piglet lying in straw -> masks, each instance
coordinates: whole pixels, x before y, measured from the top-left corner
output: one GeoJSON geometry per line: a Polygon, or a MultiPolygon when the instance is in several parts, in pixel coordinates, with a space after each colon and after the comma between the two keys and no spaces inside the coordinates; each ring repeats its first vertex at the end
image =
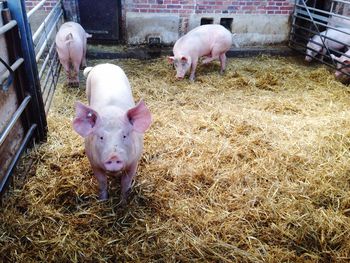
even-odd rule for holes
{"type": "Polygon", "coordinates": [[[67,22],[62,24],[55,37],[56,48],[60,62],[65,70],[68,80],[68,84],[73,85],[79,85],[79,70],[80,66],[86,67],[86,52],[87,38],[91,37],[91,35],[87,34],[80,24],[73,22],[67,22]]]}
{"type": "Polygon", "coordinates": [[[73,124],[74,130],[80,135],[85,138],[85,150],[93,170],[94,174],[98,181],[100,190],[99,199],[104,200],[108,198],[107,183],[107,175],[113,175],[121,174],[121,202],[125,205],[127,197],[127,193],[131,186],[132,179],[136,174],[138,162],[141,156],[143,148],[143,134],[151,126],[151,113],[145,104],[142,100],[135,106],[128,78],[120,67],[110,64],[101,64],[94,67],[89,67],[84,70],[84,75],[87,76],[86,89],[89,107],[80,102],[75,102],[76,114],[73,124]]]}
{"type": "Polygon", "coordinates": [[[183,79],[186,73],[191,69],[190,80],[195,80],[195,71],[200,57],[205,56],[206,57],[201,64],[206,64],[216,59],[219,59],[221,64],[221,69],[220,73],[224,72],[226,64],[226,53],[234,43],[238,48],[238,46],[233,40],[233,34],[222,25],[214,24],[207,25],[203,25],[195,28],[177,40],[173,48],[174,56],[168,57],[169,63],[173,63],[177,71],[176,78],[183,79]]]}

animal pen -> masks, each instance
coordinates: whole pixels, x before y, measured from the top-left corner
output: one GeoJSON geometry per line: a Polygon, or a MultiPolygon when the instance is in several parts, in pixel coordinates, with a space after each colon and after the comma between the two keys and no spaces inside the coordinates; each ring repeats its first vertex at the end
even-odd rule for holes
{"type": "MultiPolygon", "coordinates": [[[[349,32],[343,30],[350,27],[350,19],[348,15],[350,14],[350,1],[337,0],[331,1],[301,0],[296,2],[294,12],[292,18],[292,23],[290,37],[290,47],[302,54],[306,54],[306,45],[310,38],[315,35],[319,35],[322,31],[331,29],[349,36],[349,32]]],[[[326,50],[325,57],[320,58],[320,50],[313,50],[318,54],[313,58],[323,63],[336,69],[336,61],[329,55],[333,54],[347,56],[345,53],[347,50],[347,44],[343,50],[336,50],[329,48],[323,43],[327,40],[331,40],[340,44],[343,42],[326,35],[320,39],[322,40],[321,44],[317,43],[315,44],[324,46],[326,50]]],[[[348,66],[342,63],[343,68],[348,66]]],[[[349,72],[344,74],[349,76],[349,72]]]]}
{"type": "Polygon", "coordinates": [[[172,1],[143,1],[119,2],[111,20],[118,23],[118,29],[91,23],[87,17],[80,19],[89,12],[89,6],[82,6],[79,1],[38,1],[26,12],[25,1],[9,0],[1,4],[2,20],[0,31],[0,104],[0,173],[2,197],[0,211],[0,259],[4,262],[236,262],[348,262],[350,258],[350,88],[334,77],[335,62],[329,56],[345,54],[346,50],[328,50],[323,60],[308,63],[304,61],[306,44],[311,36],[330,28],[345,27],[349,18],[347,1],[227,1],[222,1],[222,9],[216,13],[206,1],[197,1],[197,6],[179,6],[177,20],[172,1]],[[151,110],[153,123],[144,140],[144,150],[126,208],[119,205],[119,178],[111,178],[108,201],[100,202],[97,196],[97,184],[83,148],[83,140],[72,129],[75,100],[86,103],[85,78],[81,75],[80,87],[68,87],[59,65],[53,39],[61,23],[67,19],[85,24],[87,32],[93,34],[93,44],[88,44],[88,55],[99,53],[114,59],[94,59],[88,56],[88,67],[108,62],[120,66],[129,78],[135,100],[143,99],[151,110]],[[167,45],[192,28],[205,23],[220,23],[234,32],[241,47],[230,49],[225,74],[219,75],[219,62],[198,66],[196,81],[176,80],[174,68],[166,63],[167,45]],[[145,60],[125,58],[145,51],[159,53],[161,57],[145,60]],[[291,56],[284,56],[277,48],[288,46],[296,52],[291,56]],[[139,51],[129,53],[130,45],[142,45],[144,49],[132,48],[139,51]],[[153,26],[154,18],[162,22],[157,32],[153,26]],[[253,57],[247,56],[253,50],[262,54],[253,57]],[[38,11],[41,15],[38,23],[35,15],[38,11]],[[162,10],[166,15],[150,10],[162,10]],[[285,27],[290,16],[291,25],[285,27]],[[255,21],[248,17],[256,14],[255,21]],[[255,27],[254,23],[266,26],[255,27]]]}

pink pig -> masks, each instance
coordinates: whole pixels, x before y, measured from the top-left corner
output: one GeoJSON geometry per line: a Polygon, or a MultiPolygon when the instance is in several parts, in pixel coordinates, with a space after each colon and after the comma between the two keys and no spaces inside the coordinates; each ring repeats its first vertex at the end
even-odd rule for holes
{"type": "Polygon", "coordinates": [[[233,41],[233,34],[222,25],[214,24],[208,24],[199,26],[188,32],[188,33],[177,40],[173,48],[174,56],[167,57],[169,62],[174,64],[177,71],[176,78],[183,79],[186,73],[191,68],[190,80],[194,80],[195,76],[195,72],[199,58],[205,55],[206,57],[201,64],[206,64],[216,59],[219,59],[221,64],[221,74],[225,71],[226,57],[225,53],[230,49],[233,43],[237,46],[233,41]]]}
{"type": "Polygon", "coordinates": [[[314,57],[315,58],[319,53],[321,54],[320,59],[323,60],[323,56],[327,53],[327,49],[340,50],[346,45],[350,45],[350,29],[344,28],[338,28],[338,29],[347,33],[338,32],[340,31],[332,29],[328,29],[320,33],[320,35],[315,35],[311,38],[307,44],[305,60],[310,63],[314,57]],[[330,39],[336,40],[334,41],[330,39]],[[322,40],[321,38],[322,35],[322,40]]]}
{"type": "Polygon", "coordinates": [[[84,74],[87,78],[86,90],[89,106],[84,105],[80,102],[76,102],[76,115],[73,121],[73,128],[80,135],[85,138],[85,150],[93,170],[95,176],[99,184],[100,193],[98,197],[102,200],[108,199],[107,182],[107,175],[114,175],[121,174],[121,202],[125,205],[127,197],[127,193],[131,186],[132,179],[136,174],[138,162],[141,156],[143,148],[143,133],[148,129],[152,122],[150,111],[142,100],[135,106],[135,104],[128,79],[124,72],[120,67],[110,64],[101,64],[94,67],[89,67],[84,70],[84,74]]]}
{"type": "Polygon", "coordinates": [[[80,66],[86,67],[86,52],[87,38],[91,37],[91,35],[87,34],[80,24],[73,22],[67,22],[62,24],[55,37],[56,48],[60,62],[64,68],[67,75],[68,80],[68,84],[79,85],[79,70],[80,66]]]}
{"type": "Polygon", "coordinates": [[[335,73],[335,76],[338,78],[344,76],[350,76],[350,50],[348,50],[345,54],[339,57],[334,56],[336,55],[331,54],[332,60],[333,58],[336,62],[337,60],[337,69],[335,73]]]}

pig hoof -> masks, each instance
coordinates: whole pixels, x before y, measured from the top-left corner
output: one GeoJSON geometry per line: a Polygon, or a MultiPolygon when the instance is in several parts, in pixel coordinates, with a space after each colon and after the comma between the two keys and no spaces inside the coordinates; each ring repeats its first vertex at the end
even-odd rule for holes
{"type": "Polygon", "coordinates": [[[98,197],[99,201],[104,201],[108,200],[108,193],[104,192],[105,193],[100,193],[99,195],[99,199],[98,197]]]}

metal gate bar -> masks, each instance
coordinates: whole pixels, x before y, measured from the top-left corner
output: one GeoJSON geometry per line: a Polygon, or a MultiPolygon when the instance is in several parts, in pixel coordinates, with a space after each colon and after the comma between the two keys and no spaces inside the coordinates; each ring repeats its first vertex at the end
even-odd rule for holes
{"type": "MultiPolygon", "coordinates": [[[[32,38],[33,40],[33,42],[35,42],[40,34],[43,30],[45,26],[47,24],[54,14],[56,12],[59,10],[61,10],[62,12],[61,4],[62,6],[61,1],[58,1],[57,3],[50,12],[47,16],[43,22],[34,33],[32,38]]],[[[29,18],[29,13],[27,14],[28,18],[29,18]]],[[[43,0],[43,2],[46,2],[46,0],[43,0]]],[[[33,10],[34,9],[30,10],[33,11],[33,10]]]]}
{"type": "Polygon", "coordinates": [[[44,5],[47,0],[43,0],[40,2],[33,8],[27,13],[27,17],[28,19],[40,8],[44,5]]]}
{"type": "MultiPolygon", "coordinates": [[[[39,73],[39,78],[41,85],[41,90],[45,111],[47,114],[52,100],[54,91],[58,81],[59,74],[61,67],[60,63],[56,57],[57,56],[55,48],[54,33],[58,31],[58,26],[62,20],[63,16],[62,1],[58,1],[35,32],[32,37],[36,52],[35,59],[40,68],[39,73]],[[43,64],[39,63],[43,61],[43,64]]],[[[40,1],[40,7],[45,4],[46,0],[40,1]]],[[[34,12],[39,10],[39,8],[35,8],[35,11],[29,15],[33,15],[34,12]]]]}
{"type": "Polygon", "coordinates": [[[19,159],[23,152],[26,148],[29,142],[33,136],[34,131],[36,130],[37,126],[36,124],[32,124],[32,125],[26,134],[13,159],[9,166],[8,170],[5,174],[2,181],[0,183],[0,194],[2,194],[4,190],[15,167],[19,159]]]}
{"type": "MultiPolygon", "coordinates": [[[[12,70],[13,71],[14,71],[24,62],[23,58],[20,58],[16,60],[10,67],[12,70]]],[[[5,80],[9,78],[10,76],[10,72],[7,70],[0,78],[0,86],[2,86],[5,80]]]]}
{"type": "Polygon", "coordinates": [[[29,103],[30,99],[31,101],[31,97],[29,94],[22,102],[21,104],[13,115],[6,127],[4,131],[1,133],[0,134],[0,146],[2,145],[10,132],[21,115],[22,114],[29,103]]]}
{"type": "Polygon", "coordinates": [[[23,53],[24,63],[27,81],[28,81],[27,86],[29,93],[33,99],[33,103],[31,103],[31,123],[37,124],[37,128],[35,131],[35,138],[39,141],[45,140],[47,132],[47,124],[43,101],[40,90],[40,82],[38,76],[38,71],[36,61],[35,62],[34,49],[31,31],[28,21],[25,9],[25,5],[24,0],[8,0],[7,3],[8,7],[10,10],[12,18],[17,21],[18,26],[21,37],[20,39],[21,49],[23,53]]]}
{"type": "Polygon", "coordinates": [[[12,71],[6,70],[0,78],[1,83],[11,76],[9,74],[13,74],[14,80],[11,85],[16,92],[18,100],[20,104],[17,108],[4,128],[0,133],[0,146],[2,146],[6,140],[10,140],[9,135],[21,117],[24,136],[21,140],[11,161],[0,181],[0,194],[2,194],[7,184],[15,166],[25,148],[32,139],[35,132],[38,134],[37,123],[32,122],[38,120],[37,116],[31,116],[35,118],[30,119],[28,113],[32,111],[35,106],[32,99],[32,95],[26,92],[24,83],[26,86],[30,84],[27,80],[28,75],[25,71],[24,59],[22,57],[21,49],[19,45],[20,40],[19,35],[18,21],[11,19],[10,13],[5,3],[2,10],[3,19],[6,24],[0,28],[0,34],[6,34],[5,37],[8,52],[9,62],[14,61],[10,67],[12,71]]]}
{"type": "MultiPolygon", "coordinates": [[[[318,11],[316,12],[328,15],[331,15],[335,17],[341,18],[347,20],[349,20],[350,22],[350,18],[346,16],[341,15],[331,12],[330,12],[323,10],[310,7],[308,7],[306,8],[312,11],[318,11]]],[[[304,5],[296,4],[295,6],[297,7],[304,8],[306,7],[304,5]]],[[[319,17],[321,21],[323,18],[320,17],[316,15],[316,17],[319,17]]],[[[302,10],[299,10],[299,13],[304,13],[300,11],[302,10]]],[[[345,2],[348,4],[350,4],[349,2],[345,2]]],[[[331,2],[334,3],[334,2],[335,1],[331,2]]]]}
{"type": "Polygon", "coordinates": [[[34,137],[38,141],[46,140],[47,129],[46,114],[50,105],[58,79],[60,67],[54,45],[51,41],[53,37],[53,33],[63,15],[60,0],[55,6],[52,11],[50,17],[45,19],[45,23],[40,26],[38,30],[33,37],[28,20],[44,5],[47,0],[43,0],[27,14],[25,10],[25,0],[9,0],[3,4],[4,8],[8,7],[9,12],[3,14],[6,16],[6,24],[0,28],[0,34],[7,34],[6,38],[10,60],[12,65],[0,76],[0,84],[10,77],[10,68],[15,77],[14,85],[20,105],[11,117],[3,131],[0,131],[0,146],[4,145],[4,142],[10,139],[9,136],[11,132],[21,119],[23,127],[23,136],[8,167],[0,181],[0,194],[2,194],[22,153],[34,137]],[[47,72],[43,88],[47,95],[44,100],[41,91],[41,85],[38,71],[37,60],[40,60],[45,53],[43,68],[39,69],[41,73],[40,78],[44,77],[46,69],[47,72]],[[40,52],[35,54],[34,41],[38,41],[37,45],[40,52]]]}
{"type": "MultiPolygon", "coordinates": [[[[47,48],[47,45],[53,32],[54,32],[55,27],[52,27],[48,34],[45,29],[45,39],[36,55],[36,62],[38,62],[43,53],[45,48],[47,48]]],[[[63,15],[63,12],[62,9],[58,16],[54,22],[54,25],[56,25],[59,21],[63,15]]]]}
{"type": "MultiPolygon", "coordinates": [[[[330,54],[342,55],[350,58],[350,57],[340,50],[335,50],[325,45],[325,40],[328,39],[337,43],[344,45],[349,48],[345,43],[330,37],[326,34],[321,36],[321,43],[314,42],[309,38],[314,35],[320,35],[320,28],[321,26],[326,28],[326,30],[331,29],[340,32],[340,33],[350,35],[349,32],[344,31],[342,27],[345,26],[329,25],[330,19],[335,18],[343,20],[344,22],[348,21],[350,26],[350,18],[344,15],[337,14],[333,11],[335,2],[350,5],[350,1],[333,0],[331,4],[331,11],[327,11],[315,8],[316,1],[313,2],[314,6],[306,6],[308,1],[302,0],[296,0],[292,20],[292,26],[289,39],[289,44],[291,48],[302,54],[306,55],[307,46],[306,45],[308,41],[310,41],[317,45],[322,46],[326,51],[324,57],[327,59],[321,59],[316,56],[312,58],[333,68],[336,68],[337,63],[342,64],[344,68],[346,65],[340,62],[334,61],[330,54]]],[[[315,51],[320,54],[317,50],[310,48],[310,50],[315,51]]],[[[350,73],[342,72],[347,75],[350,76],[350,73]]]]}

